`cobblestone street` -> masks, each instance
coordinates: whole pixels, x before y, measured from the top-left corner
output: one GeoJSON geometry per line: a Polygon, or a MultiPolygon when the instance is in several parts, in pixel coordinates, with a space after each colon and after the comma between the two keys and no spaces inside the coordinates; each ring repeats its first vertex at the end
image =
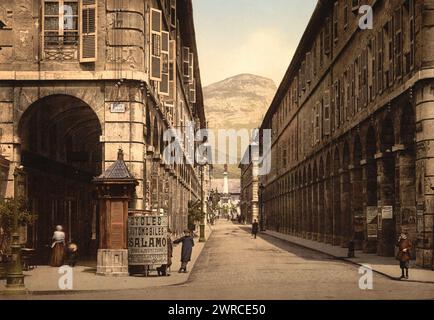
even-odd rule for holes
{"type": "MultiPolygon", "coordinates": [[[[212,235],[197,261],[187,282],[180,285],[152,288],[140,290],[94,292],[65,295],[38,295],[28,296],[28,299],[165,299],[173,300],[184,299],[215,300],[219,299],[231,300],[242,299],[387,299],[434,299],[434,284],[426,284],[395,281],[374,273],[374,290],[359,290],[359,278],[358,267],[340,260],[336,260],[326,255],[302,248],[263,234],[256,240],[251,239],[248,228],[223,221],[220,221],[215,227],[212,235]]],[[[397,266],[396,274],[400,272],[397,266]]]]}

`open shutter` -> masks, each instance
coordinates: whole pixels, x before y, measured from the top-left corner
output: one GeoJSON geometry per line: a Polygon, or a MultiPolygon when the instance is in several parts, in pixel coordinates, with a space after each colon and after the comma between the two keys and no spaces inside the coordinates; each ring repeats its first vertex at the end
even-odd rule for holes
{"type": "Polygon", "coordinates": [[[394,50],[394,60],[395,58],[394,65],[395,67],[394,71],[395,79],[400,79],[402,75],[403,55],[403,47],[402,20],[403,12],[401,7],[396,9],[394,13],[394,50]]]}
{"type": "Polygon", "coordinates": [[[324,42],[324,51],[326,55],[329,55],[331,52],[331,34],[330,19],[328,16],[325,21],[325,25],[324,42]]]}
{"type": "Polygon", "coordinates": [[[330,122],[330,91],[328,90],[327,89],[324,93],[324,98],[323,103],[324,113],[323,111],[324,117],[324,135],[329,136],[330,134],[331,127],[330,122]]]}
{"type": "Polygon", "coordinates": [[[169,96],[169,62],[169,51],[170,43],[169,45],[170,36],[168,32],[163,31],[161,34],[161,80],[159,84],[159,94],[166,96],[169,96]]]}
{"type": "Polygon", "coordinates": [[[189,81],[190,70],[189,66],[190,60],[190,51],[189,47],[183,47],[182,55],[183,59],[183,71],[184,81],[187,82],[189,81]]]}
{"type": "Polygon", "coordinates": [[[196,103],[196,81],[194,78],[191,84],[189,84],[189,97],[190,103],[196,103]]]}
{"type": "Polygon", "coordinates": [[[162,76],[162,66],[161,51],[162,39],[161,41],[162,33],[161,34],[162,26],[162,11],[152,8],[150,14],[150,21],[151,27],[150,25],[151,35],[150,33],[151,38],[150,67],[150,79],[154,81],[161,81],[162,76]]]}
{"type": "Polygon", "coordinates": [[[175,39],[170,41],[169,54],[169,99],[172,101],[176,101],[176,83],[177,79],[176,75],[177,65],[176,61],[177,55],[176,43],[175,39]]]}
{"type": "Polygon", "coordinates": [[[80,13],[81,11],[80,28],[79,36],[80,38],[80,62],[82,63],[95,62],[97,57],[97,16],[98,18],[96,0],[81,0],[80,3],[80,13]]]}
{"type": "Polygon", "coordinates": [[[190,52],[189,55],[189,73],[188,71],[189,78],[189,82],[190,84],[193,83],[194,77],[194,56],[192,52],[190,52]]]}
{"type": "Polygon", "coordinates": [[[176,10],[177,4],[177,0],[170,0],[170,22],[172,30],[176,29],[177,25],[177,8],[176,10]]]}

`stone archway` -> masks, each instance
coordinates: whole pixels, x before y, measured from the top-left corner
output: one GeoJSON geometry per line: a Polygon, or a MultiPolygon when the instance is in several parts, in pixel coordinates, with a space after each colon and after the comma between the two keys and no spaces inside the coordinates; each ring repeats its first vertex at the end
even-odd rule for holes
{"type": "MultiPolygon", "coordinates": [[[[374,209],[378,211],[378,199],[377,168],[376,160],[377,146],[376,131],[371,125],[368,129],[366,137],[366,143],[365,147],[366,151],[365,168],[365,211],[367,211],[369,207],[374,209]]],[[[365,235],[364,252],[369,253],[377,253],[377,243],[376,234],[373,238],[368,231],[368,224],[365,230],[365,235]]]]}
{"type": "Polygon", "coordinates": [[[327,153],[325,170],[326,174],[325,183],[325,242],[330,244],[332,243],[333,227],[333,203],[332,180],[332,169],[331,158],[330,153],[327,153]]]}
{"type": "Polygon", "coordinates": [[[340,169],[340,157],[339,150],[336,146],[333,156],[333,216],[333,245],[341,245],[342,241],[342,222],[341,201],[341,192],[340,169]]]}
{"type": "Polygon", "coordinates": [[[351,189],[350,172],[349,173],[350,165],[350,151],[349,147],[348,142],[345,142],[343,152],[343,165],[342,170],[340,175],[341,183],[341,232],[342,240],[341,244],[343,247],[347,247],[349,242],[353,237],[353,223],[351,207],[352,195],[351,189]]]}
{"type": "Polygon", "coordinates": [[[47,247],[51,242],[52,233],[56,225],[63,225],[68,241],[74,241],[80,248],[81,256],[95,256],[97,248],[98,223],[97,214],[97,203],[93,197],[93,190],[92,179],[101,174],[102,168],[103,153],[100,137],[102,133],[102,126],[96,114],[91,107],[81,100],[75,97],[67,95],[53,95],[42,98],[31,105],[22,115],[18,124],[18,135],[21,141],[20,153],[21,163],[24,167],[28,176],[28,199],[32,209],[38,216],[38,220],[31,232],[29,239],[31,244],[37,249],[42,263],[48,262],[48,252],[47,247]]]}
{"type": "MultiPolygon", "coordinates": [[[[394,152],[395,142],[395,134],[394,125],[391,117],[389,116],[385,118],[382,124],[381,133],[381,153],[377,160],[379,191],[379,199],[378,204],[380,213],[387,207],[392,207],[393,212],[395,209],[395,165],[396,161],[394,152]]],[[[395,243],[396,239],[395,220],[395,213],[390,217],[381,216],[379,220],[378,254],[382,256],[394,256],[395,243]]]]}
{"type": "Polygon", "coordinates": [[[322,242],[325,241],[325,222],[326,218],[325,201],[325,181],[324,162],[322,158],[320,158],[319,171],[319,187],[318,191],[319,195],[318,210],[318,215],[319,219],[318,224],[319,233],[318,240],[322,242]]]}
{"type": "Polygon", "coordinates": [[[366,222],[366,217],[363,206],[363,174],[361,165],[362,159],[362,146],[360,136],[357,134],[354,139],[353,156],[353,164],[350,171],[352,189],[351,190],[351,206],[353,227],[352,231],[354,234],[355,245],[357,250],[361,250],[363,243],[365,239],[365,233],[364,233],[366,222]]]}
{"type": "Polygon", "coordinates": [[[397,166],[399,174],[399,191],[396,198],[397,232],[408,232],[410,238],[414,241],[417,239],[417,231],[416,186],[416,154],[415,131],[416,133],[415,116],[413,106],[409,105],[404,108],[401,118],[400,143],[398,150],[397,166]]]}
{"type": "Polygon", "coordinates": [[[318,240],[319,234],[319,217],[321,213],[322,212],[318,210],[319,204],[319,186],[318,171],[318,167],[316,162],[314,162],[313,167],[313,189],[312,193],[313,197],[312,204],[313,202],[312,216],[313,218],[312,222],[313,228],[312,233],[313,231],[313,235],[312,239],[316,241],[318,240]]]}

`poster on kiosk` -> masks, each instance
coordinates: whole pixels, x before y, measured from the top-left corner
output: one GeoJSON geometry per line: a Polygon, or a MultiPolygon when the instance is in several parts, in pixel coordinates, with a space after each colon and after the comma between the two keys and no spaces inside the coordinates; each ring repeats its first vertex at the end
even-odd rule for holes
{"type": "Polygon", "coordinates": [[[128,251],[129,266],[133,267],[142,266],[147,267],[150,269],[160,266],[167,263],[168,255],[167,233],[168,227],[168,219],[167,215],[160,214],[152,212],[131,212],[128,219],[128,251]]]}

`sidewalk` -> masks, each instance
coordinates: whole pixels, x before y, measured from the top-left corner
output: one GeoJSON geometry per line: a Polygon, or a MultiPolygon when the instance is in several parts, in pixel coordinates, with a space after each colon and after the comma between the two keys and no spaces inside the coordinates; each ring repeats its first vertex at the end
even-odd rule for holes
{"type": "MultiPolygon", "coordinates": [[[[296,245],[323,253],[338,259],[340,259],[360,266],[364,265],[369,266],[376,272],[385,276],[393,280],[400,280],[399,277],[401,272],[398,263],[395,258],[387,257],[382,257],[372,254],[366,254],[360,251],[356,251],[356,258],[347,258],[348,249],[314,241],[300,238],[271,231],[266,231],[262,233],[281,240],[287,241],[296,245]]],[[[419,268],[414,265],[413,261],[410,273],[410,280],[404,280],[408,282],[434,283],[434,271],[419,268]]]]}
{"type": "MultiPolygon", "coordinates": [[[[30,294],[76,293],[81,292],[115,291],[124,290],[132,290],[155,287],[179,285],[188,281],[192,270],[206,243],[199,243],[198,238],[195,238],[195,246],[193,250],[192,259],[188,266],[189,274],[177,273],[180,267],[181,245],[174,246],[171,271],[171,277],[158,277],[156,272],[151,272],[150,277],[105,277],[96,275],[96,261],[80,264],[74,268],[73,279],[73,290],[65,291],[60,290],[58,284],[59,279],[62,275],[58,274],[58,268],[54,268],[47,266],[40,266],[33,270],[28,272],[24,272],[26,288],[30,294]]],[[[2,292],[5,288],[6,280],[0,280],[0,301],[2,292]]],[[[206,235],[208,240],[213,230],[208,225],[206,235]]]]}

